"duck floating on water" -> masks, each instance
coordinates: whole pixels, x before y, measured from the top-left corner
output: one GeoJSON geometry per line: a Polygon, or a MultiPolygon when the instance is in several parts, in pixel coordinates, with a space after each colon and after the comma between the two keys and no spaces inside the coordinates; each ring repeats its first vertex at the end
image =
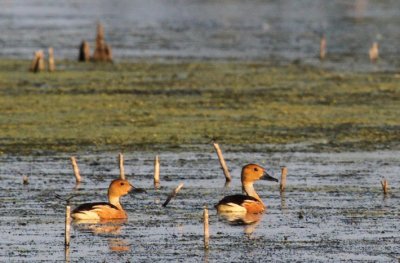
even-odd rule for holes
{"type": "Polygon", "coordinates": [[[278,179],[271,176],[266,172],[266,169],[256,164],[246,164],[242,169],[241,176],[242,188],[245,194],[238,194],[224,197],[216,206],[218,213],[227,213],[231,212],[238,213],[253,213],[251,214],[260,213],[266,210],[266,206],[265,205],[255,190],[253,186],[254,182],[258,180],[265,180],[278,182],[278,179]]]}
{"type": "Polygon", "coordinates": [[[120,202],[120,197],[128,194],[135,187],[126,180],[121,179],[117,179],[112,181],[108,189],[108,202],[104,202],[86,203],[79,206],[75,208],[72,212],[71,217],[75,220],[99,220],[122,219],[126,219],[128,216],[126,212],[123,208],[120,202]]]}

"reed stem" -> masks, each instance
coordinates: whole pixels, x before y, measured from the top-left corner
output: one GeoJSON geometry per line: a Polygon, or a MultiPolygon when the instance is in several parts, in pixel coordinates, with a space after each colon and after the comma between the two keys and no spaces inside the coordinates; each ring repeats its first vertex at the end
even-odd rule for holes
{"type": "Polygon", "coordinates": [[[218,144],[219,143],[213,143],[213,144],[218,156],[220,164],[223,170],[225,176],[226,182],[230,182],[231,181],[231,177],[230,173],[228,169],[225,161],[221,150],[218,144]]]}
{"type": "Polygon", "coordinates": [[[184,183],[180,183],[170,194],[167,198],[166,200],[162,206],[165,207],[166,207],[173,197],[175,197],[182,187],[183,187],[184,183]]]}
{"type": "Polygon", "coordinates": [[[159,188],[160,184],[160,168],[159,157],[158,154],[155,158],[154,165],[154,188],[157,189],[159,188]]]}
{"type": "Polygon", "coordinates": [[[208,209],[205,205],[203,214],[204,232],[204,249],[209,249],[209,218],[208,209]]]}
{"type": "Polygon", "coordinates": [[[124,164],[124,158],[122,153],[119,153],[119,163],[120,175],[120,179],[126,180],[125,179],[124,164]]]}
{"type": "Polygon", "coordinates": [[[73,155],[71,158],[71,162],[73,167],[74,174],[76,179],[76,183],[79,184],[81,182],[81,178],[79,169],[77,164],[76,159],[73,155]]]}

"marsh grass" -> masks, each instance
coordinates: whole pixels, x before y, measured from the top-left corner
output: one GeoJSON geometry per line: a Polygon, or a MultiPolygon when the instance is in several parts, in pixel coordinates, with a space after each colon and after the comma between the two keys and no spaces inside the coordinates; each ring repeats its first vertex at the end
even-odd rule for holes
{"type": "Polygon", "coordinates": [[[57,61],[57,72],[35,74],[28,72],[29,61],[0,60],[0,143],[2,152],[31,152],[37,150],[76,151],[91,147],[99,150],[114,149],[122,150],[164,146],[173,147],[188,144],[208,144],[214,139],[221,143],[234,145],[255,144],[277,144],[315,142],[314,146],[332,149],[340,147],[366,149],[392,146],[400,141],[399,127],[400,103],[399,75],[388,73],[343,73],[326,71],[297,65],[273,66],[269,63],[242,61],[173,61],[139,60],[134,62],[109,64],[78,63],[67,61],[57,61]]]}

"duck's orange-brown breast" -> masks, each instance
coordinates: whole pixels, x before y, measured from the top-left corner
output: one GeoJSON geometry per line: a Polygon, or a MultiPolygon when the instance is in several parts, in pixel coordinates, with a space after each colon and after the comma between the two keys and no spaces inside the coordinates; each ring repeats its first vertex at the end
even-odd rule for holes
{"type": "Polygon", "coordinates": [[[100,209],[96,211],[100,218],[103,219],[123,219],[127,218],[127,215],[125,211],[118,209],[113,208],[109,206],[104,206],[100,209]]]}
{"type": "Polygon", "coordinates": [[[260,213],[264,211],[265,210],[265,206],[260,202],[252,201],[250,202],[243,202],[242,206],[246,208],[248,214],[249,213],[260,213]]]}

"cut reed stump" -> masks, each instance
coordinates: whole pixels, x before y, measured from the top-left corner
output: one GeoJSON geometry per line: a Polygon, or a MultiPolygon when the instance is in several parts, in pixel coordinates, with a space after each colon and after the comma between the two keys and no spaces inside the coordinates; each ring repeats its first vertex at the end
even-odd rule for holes
{"type": "Polygon", "coordinates": [[[228,169],[225,161],[221,150],[218,144],[219,143],[213,143],[213,145],[217,153],[219,160],[221,166],[223,170],[225,176],[226,182],[230,182],[231,181],[231,177],[230,173],[228,169]]]}
{"type": "Polygon", "coordinates": [[[55,65],[54,54],[54,50],[51,46],[48,50],[48,71],[50,72],[54,72],[55,70],[55,65]]]}
{"type": "Polygon", "coordinates": [[[103,26],[99,23],[97,27],[96,45],[95,48],[93,56],[93,61],[111,62],[112,60],[112,54],[111,47],[105,42],[104,37],[104,30],[103,26]]]}
{"type": "Polygon", "coordinates": [[[31,64],[30,69],[31,72],[37,73],[45,70],[44,54],[43,50],[39,50],[35,52],[34,53],[34,57],[31,64]]]}
{"type": "Polygon", "coordinates": [[[28,185],[29,184],[29,180],[28,176],[24,175],[23,178],[23,185],[28,185]]]}
{"type": "Polygon", "coordinates": [[[203,215],[204,234],[204,249],[209,249],[209,218],[208,209],[205,205],[203,215]]]}
{"type": "Polygon", "coordinates": [[[387,195],[389,190],[388,187],[389,189],[389,184],[387,180],[384,178],[381,182],[382,188],[384,195],[387,195]]]}
{"type": "Polygon", "coordinates": [[[120,175],[120,179],[126,180],[125,179],[124,164],[124,158],[122,153],[119,153],[119,163],[120,175]]]}
{"type": "Polygon", "coordinates": [[[320,40],[320,52],[319,57],[321,60],[325,59],[326,53],[326,45],[327,47],[326,37],[324,36],[322,36],[320,40]]]}
{"type": "Polygon", "coordinates": [[[79,51],[79,54],[78,61],[82,62],[86,62],[90,61],[90,47],[88,42],[86,41],[82,41],[79,51]]]}
{"type": "Polygon", "coordinates": [[[76,158],[75,157],[71,157],[71,161],[73,168],[74,173],[76,180],[76,184],[79,184],[81,182],[81,178],[78,166],[76,160],[76,158]]]}
{"type": "Polygon", "coordinates": [[[155,158],[154,165],[154,188],[157,189],[159,188],[160,184],[160,168],[159,157],[158,154],[155,158]]]}
{"type": "Polygon", "coordinates": [[[180,183],[170,194],[167,198],[165,202],[164,202],[162,206],[165,207],[166,207],[173,197],[175,197],[182,187],[183,187],[184,183],[180,183]]]}
{"type": "Polygon", "coordinates": [[[65,247],[69,247],[70,245],[70,233],[71,215],[71,209],[69,205],[66,206],[65,224],[65,247]]]}
{"type": "Polygon", "coordinates": [[[287,170],[288,172],[287,167],[282,167],[281,172],[280,190],[281,193],[285,191],[286,187],[286,182],[287,170]]]}
{"type": "Polygon", "coordinates": [[[374,42],[370,48],[369,51],[369,55],[370,61],[374,63],[377,62],[377,61],[379,57],[379,47],[377,42],[374,42]]]}

